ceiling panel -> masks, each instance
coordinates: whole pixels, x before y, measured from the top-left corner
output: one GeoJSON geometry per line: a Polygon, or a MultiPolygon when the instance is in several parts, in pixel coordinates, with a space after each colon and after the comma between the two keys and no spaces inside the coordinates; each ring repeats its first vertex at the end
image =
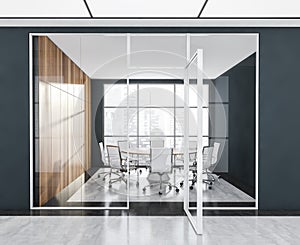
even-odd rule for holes
{"type": "MultiPolygon", "coordinates": [[[[197,17],[201,9],[204,4],[205,0],[163,0],[165,1],[157,0],[86,0],[91,12],[94,17],[107,17],[111,18],[118,17],[126,17],[130,18],[139,17],[147,18],[152,17],[156,18],[197,17]]],[[[300,0],[209,0],[200,17],[226,17],[241,17],[245,18],[250,17],[300,17],[300,0]]],[[[83,0],[46,0],[48,1],[30,0],[25,1],[17,0],[11,0],[1,4],[0,13],[0,17],[87,17],[91,17],[83,0]]]]}
{"type": "MultiPolygon", "coordinates": [[[[49,35],[50,39],[85,72],[89,76],[96,79],[113,78],[125,78],[129,73],[131,77],[142,78],[182,78],[186,61],[184,51],[186,49],[184,36],[173,35],[169,36],[150,35],[148,36],[136,34],[132,36],[131,45],[130,66],[128,66],[127,47],[127,39],[126,34],[98,34],[92,35],[86,34],[82,35],[78,34],[72,35],[57,34],[53,35],[49,35]],[[144,68],[145,65],[153,68],[144,68]]],[[[190,41],[190,56],[194,55],[197,49],[203,49],[204,62],[203,67],[205,78],[214,79],[253,53],[257,50],[257,36],[252,34],[191,34],[190,41]]]]}
{"type": "Polygon", "coordinates": [[[248,17],[300,17],[300,0],[225,0],[209,0],[204,10],[201,15],[201,17],[248,17]]]}
{"type": "Polygon", "coordinates": [[[103,75],[107,73],[109,69],[113,69],[112,72],[114,72],[115,66],[119,69],[125,67],[127,59],[126,54],[127,43],[126,42],[126,34],[122,35],[112,35],[100,34],[98,35],[49,35],[49,38],[68,56],[72,59],[74,63],[78,65],[87,75],[94,78],[103,75]]]}
{"type": "Polygon", "coordinates": [[[10,1],[5,1],[5,4],[1,3],[0,13],[0,17],[90,17],[87,8],[82,0],[51,0],[46,1],[40,0],[28,0],[24,1],[16,0],[10,1]]]}
{"type": "Polygon", "coordinates": [[[257,51],[257,36],[252,34],[247,35],[243,34],[212,34],[208,35],[191,35],[190,48],[190,56],[192,57],[197,50],[198,49],[203,49],[203,64],[204,76],[207,78],[214,79],[221,75],[228,70],[252,54],[257,51]]]}
{"type": "Polygon", "coordinates": [[[94,17],[197,17],[205,1],[206,0],[162,0],[115,0],[86,0],[94,17]]]}
{"type": "Polygon", "coordinates": [[[184,67],[186,64],[186,35],[181,35],[172,36],[164,35],[132,35],[130,41],[130,65],[134,67],[162,67],[184,67]]]}

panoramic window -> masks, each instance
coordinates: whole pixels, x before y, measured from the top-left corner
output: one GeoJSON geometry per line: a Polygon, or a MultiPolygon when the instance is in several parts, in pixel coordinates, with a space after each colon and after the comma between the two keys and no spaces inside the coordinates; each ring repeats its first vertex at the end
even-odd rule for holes
{"type": "MultiPolygon", "coordinates": [[[[144,82],[134,81],[135,84],[129,83],[129,94],[127,100],[127,89],[126,84],[104,84],[104,140],[105,144],[114,144],[121,140],[127,140],[127,131],[128,129],[130,144],[135,146],[144,147],[150,146],[151,139],[164,139],[166,147],[183,147],[184,107],[183,82],[169,81],[162,81],[155,81],[155,84],[148,84],[144,82]],[[129,110],[127,116],[127,103],[129,103],[129,110]]],[[[190,98],[189,107],[191,111],[190,122],[191,122],[190,131],[190,135],[191,141],[196,140],[197,136],[197,131],[195,125],[197,118],[197,96],[195,92],[195,87],[190,87],[190,98]]],[[[209,140],[209,111],[207,102],[209,94],[209,84],[204,84],[203,98],[206,103],[203,107],[203,145],[207,147],[209,140]]]]}

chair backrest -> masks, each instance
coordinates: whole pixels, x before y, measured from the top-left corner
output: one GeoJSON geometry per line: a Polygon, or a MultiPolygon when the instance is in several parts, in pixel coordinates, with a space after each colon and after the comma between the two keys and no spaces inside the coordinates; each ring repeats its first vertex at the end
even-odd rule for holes
{"type": "Polygon", "coordinates": [[[103,142],[99,142],[100,156],[101,160],[104,165],[108,165],[108,161],[107,163],[104,150],[103,142]]]}
{"type": "Polygon", "coordinates": [[[169,148],[151,148],[150,152],[150,156],[151,172],[158,173],[170,173],[172,170],[172,161],[173,149],[169,148]]]}
{"type": "Polygon", "coordinates": [[[195,141],[189,141],[189,149],[197,149],[197,143],[199,142],[195,141]]]}
{"type": "Polygon", "coordinates": [[[194,162],[192,161],[196,161],[197,155],[197,143],[199,142],[195,141],[189,141],[189,161],[194,162]]]}
{"type": "Polygon", "coordinates": [[[120,150],[122,159],[126,159],[127,157],[127,153],[123,152],[123,150],[127,150],[128,146],[128,141],[124,140],[116,142],[118,143],[119,149],[120,150]]]}
{"type": "Polygon", "coordinates": [[[164,140],[151,140],[150,143],[150,147],[153,148],[163,148],[164,146],[164,140]]]}
{"type": "Polygon", "coordinates": [[[106,147],[108,156],[109,165],[113,168],[121,169],[122,167],[122,161],[120,153],[120,150],[118,146],[111,145],[107,145],[106,147]]]}
{"type": "Polygon", "coordinates": [[[203,150],[203,169],[207,169],[211,166],[212,162],[212,156],[214,147],[204,147],[203,150]]]}
{"type": "Polygon", "coordinates": [[[218,152],[220,147],[220,143],[216,142],[215,142],[213,146],[212,159],[212,160],[211,164],[213,165],[217,163],[218,159],[218,152]]]}
{"type": "Polygon", "coordinates": [[[128,145],[127,147],[127,141],[125,140],[121,140],[123,141],[119,141],[117,142],[120,149],[127,149],[128,145]]]}

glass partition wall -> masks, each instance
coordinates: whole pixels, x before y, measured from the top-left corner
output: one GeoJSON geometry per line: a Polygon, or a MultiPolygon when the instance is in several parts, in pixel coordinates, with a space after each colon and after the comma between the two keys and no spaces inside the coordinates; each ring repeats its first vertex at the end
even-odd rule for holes
{"type": "Polygon", "coordinates": [[[34,126],[34,157],[32,185],[32,208],[70,208],[105,209],[116,208],[127,209],[134,204],[161,203],[171,206],[186,201],[184,207],[200,234],[199,217],[202,209],[235,208],[257,208],[257,183],[255,145],[255,95],[256,81],[253,75],[256,71],[256,47],[257,36],[237,34],[101,34],[50,34],[33,36],[34,126]],[[158,174],[153,166],[156,147],[171,151],[170,165],[166,164],[163,175],[158,174]],[[244,136],[245,130],[250,130],[251,134],[244,136]],[[162,184],[158,184],[161,176],[162,184]],[[240,151],[248,154],[241,155],[240,151]],[[242,90],[246,86],[249,90],[242,90]]]}
{"type": "MultiPolygon", "coordinates": [[[[62,51],[49,36],[33,36],[34,110],[34,133],[35,145],[34,150],[33,183],[34,187],[33,192],[32,208],[59,209],[102,209],[110,208],[125,209],[129,207],[128,184],[128,174],[131,166],[123,163],[128,159],[126,151],[120,154],[117,144],[108,141],[98,140],[93,131],[97,114],[94,109],[95,107],[92,98],[91,79],[80,67],[80,60],[76,63],[62,51]],[[92,152],[97,152],[98,156],[96,162],[92,157],[92,152]]],[[[127,89],[128,85],[125,81],[124,99],[117,109],[118,118],[121,122],[121,127],[114,125],[114,132],[127,138],[130,127],[128,123],[130,115],[127,98],[129,98],[127,89]]],[[[105,122],[112,122],[114,111],[112,107],[101,115],[101,120],[105,122]]],[[[113,100],[110,96],[102,94],[97,103],[102,104],[113,100]]],[[[97,134],[104,135],[104,130],[98,127],[97,134]]],[[[105,130],[107,133],[111,126],[107,123],[105,130]]],[[[79,36],[78,41],[84,43],[85,39],[79,36]]],[[[111,81],[111,85],[117,83],[119,81],[111,81]]]]}

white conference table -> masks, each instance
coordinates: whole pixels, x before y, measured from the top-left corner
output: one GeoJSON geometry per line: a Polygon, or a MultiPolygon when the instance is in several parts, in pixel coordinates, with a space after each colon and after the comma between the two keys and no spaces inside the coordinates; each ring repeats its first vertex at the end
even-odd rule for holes
{"type": "MultiPolygon", "coordinates": [[[[133,155],[140,156],[150,156],[150,148],[141,147],[139,148],[130,148],[121,150],[121,153],[133,155]]],[[[175,157],[184,155],[184,149],[180,148],[173,148],[173,156],[174,158],[173,165],[175,168],[175,157]]],[[[196,154],[198,150],[194,149],[190,149],[189,154],[196,154]]],[[[137,186],[139,183],[139,171],[137,171],[137,186]]],[[[176,176],[175,174],[173,175],[174,181],[173,179],[174,183],[176,183],[176,179],[175,181],[176,176]]],[[[139,159],[137,162],[137,163],[139,167],[141,166],[139,163],[139,159]]],[[[166,175],[170,176],[167,174],[166,174],[166,175]]],[[[151,174],[150,172],[149,175],[151,174]]]]}
{"type": "MultiPolygon", "coordinates": [[[[150,155],[150,148],[140,147],[142,148],[130,148],[121,150],[121,152],[125,154],[127,153],[133,155],[150,155]]],[[[173,155],[175,156],[184,155],[184,149],[180,148],[173,148],[173,155]]],[[[189,151],[189,154],[195,154],[197,152],[196,149],[193,149],[189,151]]]]}

